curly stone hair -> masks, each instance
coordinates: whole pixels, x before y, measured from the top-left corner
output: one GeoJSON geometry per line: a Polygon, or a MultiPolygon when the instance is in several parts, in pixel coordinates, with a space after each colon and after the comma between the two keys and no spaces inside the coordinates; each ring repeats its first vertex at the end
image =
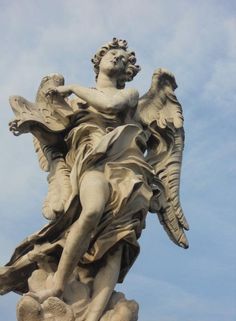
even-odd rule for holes
{"type": "Polygon", "coordinates": [[[91,60],[94,66],[94,70],[96,75],[96,81],[99,73],[99,68],[100,62],[102,58],[109,50],[114,49],[121,49],[125,50],[128,54],[128,62],[126,66],[125,74],[117,80],[117,88],[121,89],[125,87],[125,82],[130,81],[132,80],[141,69],[139,65],[136,65],[136,60],[135,53],[132,51],[128,51],[128,44],[126,40],[118,39],[113,37],[113,41],[109,42],[104,45],[99,49],[91,60]]]}

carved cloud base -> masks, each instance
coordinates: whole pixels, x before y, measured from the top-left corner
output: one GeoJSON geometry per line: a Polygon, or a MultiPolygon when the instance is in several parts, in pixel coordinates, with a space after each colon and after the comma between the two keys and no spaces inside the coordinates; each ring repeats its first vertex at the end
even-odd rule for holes
{"type": "MultiPolygon", "coordinates": [[[[17,304],[17,320],[20,321],[86,321],[90,304],[90,294],[91,290],[88,284],[84,284],[73,277],[67,286],[64,292],[63,299],[60,299],[56,297],[50,297],[41,304],[33,297],[29,295],[24,295],[17,304]]],[[[100,321],[138,321],[138,305],[135,301],[126,299],[123,293],[117,292],[114,291],[104,313],[100,319],[100,321]]],[[[49,273],[42,269],[34,271],[28,282],[30,291],[38,293],[38,291],[50,288],[53,276],[54,273],[49,273]]]]}
{"type": "MultiPolygon", "coordinates": [[[[80,317],[76,312],[76,307],[71,306],[67,304],[58,298],[54,297],[49,297],[42,305],[32,297],[28,296],[24,296],[18,303],[17,308],[17,320],[20,321],[86,321],[86,309],[83,313],[79,313],[80,317]]],[[[123,296],[112,308],[110,305],[104,314],[99,321],[138,321],[138,304],[134,301],[128,301],[123,296]]]]}

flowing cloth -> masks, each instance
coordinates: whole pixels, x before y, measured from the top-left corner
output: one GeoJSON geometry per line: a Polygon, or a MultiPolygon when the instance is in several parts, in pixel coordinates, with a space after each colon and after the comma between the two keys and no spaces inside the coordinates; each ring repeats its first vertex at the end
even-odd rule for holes
{"type": "Polygon", "coordinates": [[[71,130],[66,138],[69,151],[66,157],[66,161],[71,170],[71,178],[72,194],[69,200],[65,214],[46,226],[38,232],[30,236],[17,247],[9,263],[0,272],[0,291],[3,294],[10,291],[21,293],[28,291],[27,280],[33,271],[38,268],[38,260],[46,255],[53,257],[58,262],[71,226],[75,220],[79,218],[81,208],[79,200],[80,183],[84,174],[92,170],[103,172],[109,184],[111,193],[100,222],[93,232],[89,247],[79,263],[84,266],[97,263],[107,254],[122,242],[123,250],[119,279],[121,283],[139,253],[139,246],[137,241],[145,225],[145,219],[153,193],[150,185],[153,175],[153,168],[145,161],[143,153],[146,147],[146,138],[144,133],[136,124],[121,124],[117,122],[117,115],[89,111],[79,118],[75,127],[71,130]]]}

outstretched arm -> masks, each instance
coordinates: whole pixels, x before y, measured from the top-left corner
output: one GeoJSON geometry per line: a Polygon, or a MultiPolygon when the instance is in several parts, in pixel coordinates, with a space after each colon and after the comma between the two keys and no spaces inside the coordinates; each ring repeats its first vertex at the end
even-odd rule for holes
{"type": "Polygon", "coordinates": [[[88,103],[88,105],[92,106],[100,111],[108,111],[106,112],[117,110],[121,110],[127,106],[132,107],[136,106],[138,101],[139,96],[138,92],[134,89],[117,90],[116,94],[108,94],[94,88],[89,88],[78,85],[67,85],[65,86],[60,86],[53,89],[48,93],[58,93],[62,95],[67,95],[74,94],[88,103]]]}

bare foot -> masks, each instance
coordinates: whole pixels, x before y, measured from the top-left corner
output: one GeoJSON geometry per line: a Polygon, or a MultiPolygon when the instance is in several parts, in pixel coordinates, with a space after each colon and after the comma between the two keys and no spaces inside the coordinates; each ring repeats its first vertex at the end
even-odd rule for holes
{"type": "Polygon", "coordinates": [[[44,290],[37,292],[29,292],[24,295],[26,296],[30,296],[40,303],[42,303],[50,297],[56,297],[60,298],[63,292],[61,289],[53,288],[55,289],[50,289],[44,290]]]}

